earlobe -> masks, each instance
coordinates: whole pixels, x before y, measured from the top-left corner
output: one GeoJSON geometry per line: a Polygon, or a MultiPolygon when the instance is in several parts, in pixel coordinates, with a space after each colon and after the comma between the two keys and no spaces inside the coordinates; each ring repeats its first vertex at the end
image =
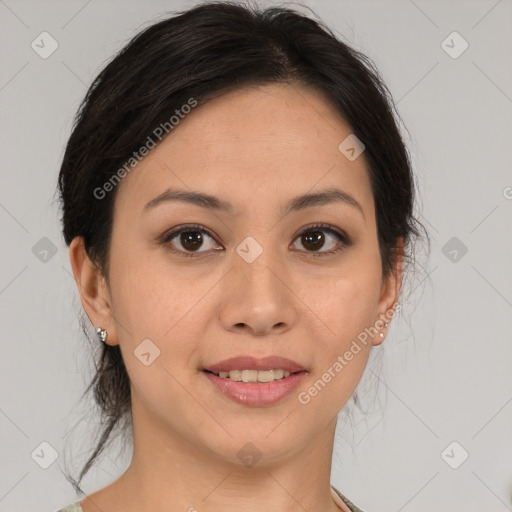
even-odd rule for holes
{"type": "Polygon", "coordinates": [[[100,270],[90,259],[85,249],[82,237],[75,237],[70,244],[69,251],[70,261],[75,281],[79,291],[82,304],[90,321],[95,328],[100,327],[104,329],[108,328],[110,341],[114,334],[110,301],[110,297],[104,276],[101,274],[100,270]]]}

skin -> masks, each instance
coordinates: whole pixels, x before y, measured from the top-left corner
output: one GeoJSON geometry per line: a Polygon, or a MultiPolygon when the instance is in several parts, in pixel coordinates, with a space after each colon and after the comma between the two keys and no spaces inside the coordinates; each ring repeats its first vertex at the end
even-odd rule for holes
{"type": "Polygon", "coordinates": [[[118,186],[115,204],[108,282],[90,261],[78,236],[70,246],[71,264],[84,307],[93,325],[107,328],[109,345],[120,345],[131,383],[135,451],[129,468],[115,482],[82,500],[84,512],[110,511],[205,511],[291,512],[307,510],[350,510],[344,505],[336,506],[330,491],[331,462],[337,415],[354,391],[364,371],[371,349],[385,339],[376,333],[353,359],[305,406],[298,401],[298,392],[307,391],[349,347],[358,334],[375,324],[397,302],[401,281],[401,246],[393,272],[384,280],[379,253],[374,203],[364,155],[350,162],[337,147],[352,131],[321,93],[295,84],[249,87],[221,96],[192,111],[165,140],[149,153],[118,186]],[[230,357],[245,354],[256,356],[279,355],[301,363],[309,372],[298,390],[272,406],[250,407],[232,402],[211,385],[200,369],[230,357]],[[143,213],[143,206],[169,187],[201,191],[231,202],[236,214],[209,210],[183,202],[167,202],[143,213]],[[360,203],[363,213],[346,203],[333,203],[282,215],[281,209],[292,197],[334,186],[350,194],[360,203]],[[158,242],[167,230],[191,223],[209,228],[214,238],[205,233],[197,258],[170,253],[169,247],[186,254],[179,235],[167,243],[158,242]],[[345,247],[328,231],[322,231],[326,242],[311,249],[300,233],[314,223],[324,223],[346,232],[354,244],[345,247]],[[264,250],[254,262],[248,264],[235,250],[247,236],[253,237],[264,250]],[[147,337],[160,349],[160,356],[147,367],[132,352],[147,337]],[[248,441],[257,447],[262,458],[250,469],[236,455],[248,441]],[[341,246],[336,254],[314,256],[341,246]]]}

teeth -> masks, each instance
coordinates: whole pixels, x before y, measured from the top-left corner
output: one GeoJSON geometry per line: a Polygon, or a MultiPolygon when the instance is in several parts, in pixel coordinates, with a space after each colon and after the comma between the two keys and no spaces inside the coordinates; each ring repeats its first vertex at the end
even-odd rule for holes
{"type": "Polygon", "coordinates": [[[257,382],[258,378],[258,373],[260,373],[256,370],[242,370],[241,373],[242,381],[245,382],[257,382]]]}
{"type": "Polygon", "coordinates": [[[274,370],[270,370],[266,371],[258,371],[257,374],[257,381],[260,382],[271,382],[275,380],[274,370]]]}
{"type": "Polygon", "coordinates": [[[280,369],[274,369],[272,370],[264,370],[260,371],[256,370],[239,370],[223,371],[219,372],[219,377],[224,378],[228,378],[235,381],[248,383],[253,382],[267,383],[291,376],[291,371],[280,369]]]}
{"type": "Polygon", "coordinates": [[[229,371],[229,377],[231,380],[240,381],[242,380],[242,372],[238,370],[231,370],[233,371],[229,371]]]}

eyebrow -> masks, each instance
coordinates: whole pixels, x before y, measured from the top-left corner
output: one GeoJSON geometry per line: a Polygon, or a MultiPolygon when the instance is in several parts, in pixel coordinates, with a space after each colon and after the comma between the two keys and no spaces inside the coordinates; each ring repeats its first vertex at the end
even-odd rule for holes
{"type": "MultiPolygon", "coordinates": [[[[143,207],[143,211],[148,211],[163,203],[176,201],[189,203],[203,208],[218,211],[223,211],[234,216],[235,210],[234,206],[230,203],[212,195],[196,191],[189,191],[169,188],[159,195],[151,200],[143,207]]],[[[285,205],[282,212],[283,216],[287,215],[292,212],[300,211],[309,208],[322,206],[334,203],[341,203],[352,207],[360,211],[365,219],[365,215],[362,206],[353,196],[342,190],[335,188],[330,188],[316,193],[308,193],[294,198],[285,205]]]]}

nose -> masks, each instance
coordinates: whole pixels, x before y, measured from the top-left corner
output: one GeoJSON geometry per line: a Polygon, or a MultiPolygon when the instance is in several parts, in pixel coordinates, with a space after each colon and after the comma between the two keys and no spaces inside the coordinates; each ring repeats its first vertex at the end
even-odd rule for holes
{"type": "Polygon", "coordinates": [[[272,334],[281,334],[292,328],[297,318],[297,299],[292,290],[291,278],[275,260],[271,262],[265,250],[255,262],[248,263],[240,259],[235,263],[234,267],[227,277],[226,288],[220,318],[223,327],[230,332],[249,333],[255,336],[264,336],[272,334]]]}

